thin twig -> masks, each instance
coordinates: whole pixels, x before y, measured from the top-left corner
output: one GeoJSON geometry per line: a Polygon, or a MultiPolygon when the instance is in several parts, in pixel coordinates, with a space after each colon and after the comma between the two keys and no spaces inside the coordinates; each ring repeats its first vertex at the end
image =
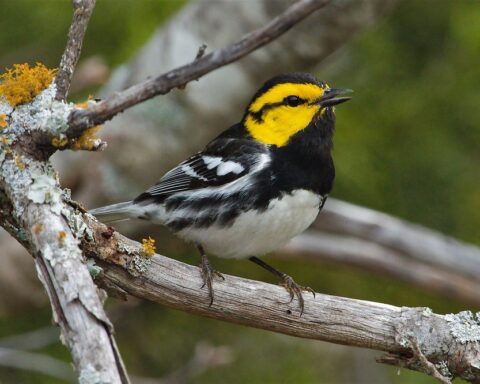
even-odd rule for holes
{"type": "Polygon", "coordinates": [[[327,5],[331,0],[300,0],[291,6],[280,15],[264,26],[246,35],[236,42],[224,48],[216,50],[199,58],[188,64],[177,68],[162,75],[131,87],[121,92],[112,95],[97,104],[82,110],[78,109],[73,111],[69,118],[69,129],[66,134],[70,138],[75,138],[81,135],[84,130],[107,121],[117,114],[134,105],[158,95],[167,93],[172,90],[200,77],[213,70],[226,65],[239,59],[274,40],[315,11],[327,5]]]}
{"type": "Polygon", "coordinates": [[[55,84],[57,89],[55,99],[58,100],[64,100],[67,96],[74,70],[80,56],[82,46],[85,34],[91,14],[95,5],[96,0],[72,0],[74,10],[73,19],[69,31],[67,44],[62,56],[58,72],[55,79],[55,84]]]}

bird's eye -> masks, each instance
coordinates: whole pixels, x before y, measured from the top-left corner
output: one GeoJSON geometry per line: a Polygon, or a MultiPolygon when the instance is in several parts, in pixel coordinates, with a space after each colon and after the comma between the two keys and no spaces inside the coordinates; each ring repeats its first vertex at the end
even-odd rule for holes
{"type": "Polygon", "coordinates": [[[291,95],[289,96],[288,96],[284,99],[284,103],[289,106],[294,107],[295,107],[301,104],[303,100],[297,96],[291,95]]]}

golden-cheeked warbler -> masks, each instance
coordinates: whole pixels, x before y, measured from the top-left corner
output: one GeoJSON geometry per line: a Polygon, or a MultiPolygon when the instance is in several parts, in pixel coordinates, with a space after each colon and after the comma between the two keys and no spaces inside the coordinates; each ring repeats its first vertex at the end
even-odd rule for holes
{"type": "Polygon", "coordinates": [[[233,125],[209,143],[203,150],[184,161],[164,175],[156,184],[133,200],[95,209],[89,212],[106,222],[132,218],[142,219],[167,226],[180,237],[197,245],[202,257],[201,271],[204,283],[209,288],[210,306],[213,302],[212,280],[214,276],[223,277],[211,267],[205,251],[226,258],[247,258],[276,275],[289,293],[292,301],[297,296],[302,313],[304,306],[302,290],[313,291],[294,282],[292,278],[267,264],[257,257],[279,248],[304,230],[312,223],[323,206],[332,187],[335,173],[331,152],[335,121],[334,106],[350,99],[341,96],[351,90],[331,88],[324,82],[307,73],[291,73],[274,77],[265,83],[256,93],[249,104],[240,123],[233,125]]]}

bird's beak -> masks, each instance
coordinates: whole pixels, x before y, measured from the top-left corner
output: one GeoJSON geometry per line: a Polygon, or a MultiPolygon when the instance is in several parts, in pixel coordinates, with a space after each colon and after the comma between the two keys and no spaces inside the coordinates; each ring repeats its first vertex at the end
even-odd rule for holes
{"type": "Polygon", "coordinates": [[[335,97],[344,94],[353,92],[353,90],[349,89],[332,88],[325,91],[325,92],[319,99],[315,100],[314,104],[319,104],[322,108],[329,107],[340,104],[347,101],[351,99],[351,97],[335,97]]]}

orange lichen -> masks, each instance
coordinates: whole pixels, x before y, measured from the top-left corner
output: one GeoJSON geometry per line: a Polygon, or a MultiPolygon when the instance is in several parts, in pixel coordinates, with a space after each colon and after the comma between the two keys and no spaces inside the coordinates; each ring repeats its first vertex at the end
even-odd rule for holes
{"type": "Polygon", "coordinates": [[[37,234],[41,233],[43,229],[43,225],[39,223],[37,223],[36,225],[35,223],[34,230],[35,234],[37,234]]]}
{"type": "Polygon", "coordinates": [[[0,114],[0,127],[1,129],[5,128],[8,124],[6,121],[6,117],[7,117],[5,113],[1,113],[3,114],[0,114]]]}
{"type": "Polygon", "coordinates": [[[64,148],[68,144],[68,140],[66,137],[60,138],[62,137],[54,137],[51,142],[52,145],[57,148],[64,148]]]}
{"type": "Polygon", "coordinates": [[[0,95],[4,97],[12,107],[17,105],[29,102],[37,95],[49,86],[53,80],[56,70],[57,69],[49,69],[39,62],[32,68],[26,63],[24,64],[14,64],[14,69],[8,69],[4,74],[0,75],[0,95]]]}
{"type": "Polygon", "coordinates": [[[17,166],[20,170],[24,170],[26,167],[25,163],[23,162],[19,156],[16,156],[15,158],[15,162],[17,166]]]}
{"type": "Polygon", "coordinates": [[[58,236],[58,240],[61,248],[62,247],[63,247],[66,236],[66,232],[64,231],[59,231],[58,236]]]}
{"type": "Polygon", "coordinates": [[[74,105],[77,107],[83,109],[87,108],[89,104],[89,101],[93,99],[93,95],[89,95],[86,101],[85,102],[77,103],[74,105]]]}
{"type": "Polygon", "coordinates": [[[99,139],[96,136],[97,132],[104,126],[102,125],[98,125],[88,129],[77,139],[75,141],[71,149],[78,150],[94,150],[97,145],[99,139]]]}
{"type": "Polygon", "coordinates": [[[143,255],[149,257],[153,256],[155,254],[156,250],[155,244],[155,240],[153,239],[149,236],[148,239],[143,239],[142,242],[142,247],[143,255]]]}

